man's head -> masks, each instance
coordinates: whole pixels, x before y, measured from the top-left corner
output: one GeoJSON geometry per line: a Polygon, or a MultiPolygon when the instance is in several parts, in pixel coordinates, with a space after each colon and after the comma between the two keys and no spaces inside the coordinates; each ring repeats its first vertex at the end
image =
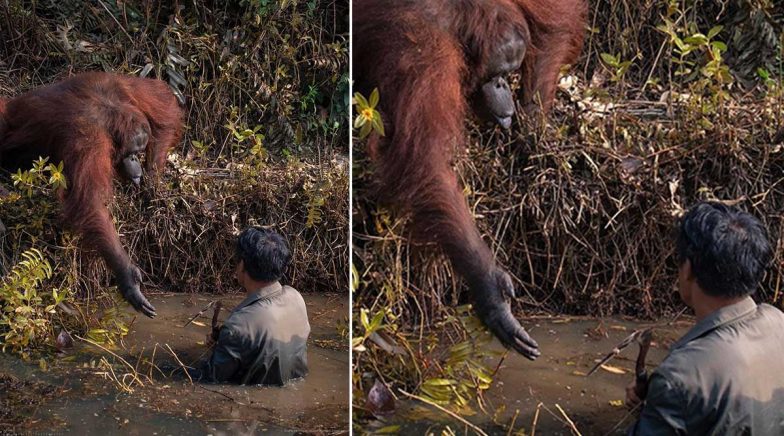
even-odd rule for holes
{"type": "Polygon", "coordinates": [[[243,231],[238,237],[236,250],[239,261],[236,272],[237,281],[248,291],[255,291],[260,286],[277,281],[282,277],[291,259],[291,254],[287,244],[281,235],[272,230],[259,227],[252,227],[243,231]]]}
{"type": "Polygon", "coordinates": [[[696,293],[700,293],[710,298],[722,300],[733,300],[755,293],[772,255],[771,247],[767,239],[767,233],[761,222],[751,215],[733,207],[713,202],[702,202],[693,207],[681,220],[677,240],[677,253],[679,265],[679,291],[685,303],[693,307],[696,293]]]}

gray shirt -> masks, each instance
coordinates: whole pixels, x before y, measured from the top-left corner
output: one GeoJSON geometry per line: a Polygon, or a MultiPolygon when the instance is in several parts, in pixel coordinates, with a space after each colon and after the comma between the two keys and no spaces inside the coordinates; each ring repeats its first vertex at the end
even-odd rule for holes
{"type": "Polygon", "coordinates": [[[698,323],[683,337],[673,345],[668,356],[651,375],[648,394],[639,420],[630,430],[628,434],[639,435],[784,435],[784,314],[774,307],[766,304],[756,305],[751,296],[737,303],[717,310],[698,323]]]}
{"type": "Polygon", "coordinates": [[[276,282],[250,295],[232,311],[222,327],[212,355],[207,365],[207,376],[214,381],[247,384],[282,385],[294,378],[304,377],[307,373],[307,340],[310,330],[305,303],[300,293],[293,288],[276,282]]]}

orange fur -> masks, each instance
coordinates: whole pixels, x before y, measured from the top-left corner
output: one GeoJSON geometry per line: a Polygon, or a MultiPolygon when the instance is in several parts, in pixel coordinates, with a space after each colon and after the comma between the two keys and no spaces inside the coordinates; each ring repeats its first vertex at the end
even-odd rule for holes
{"type": "Polygon", "coordinates": [[[561,65],[574,61],[581,48],[585,9],[584,0],[355,0],[352,32],[354,76],[360,90],[367,93],[378,86],[387,136],[370,140],[371,155],[376,159],[379,197],[413,212],[414,236],[421,239],[439,242],[458,269],[471,281],[473,275],[484,275],[495,266],[492,254],[481,239],[451,166],[456,146],[462,145],[465,139],[464,124],[468,109],[468,98],[485,76],[485,67],[492,50],[506,30],[513,28],[530,39],[522,67],[524,105],[532,107],[538,94],[546,110],[554,97],[557,76],[561,65]]]}
{"type": "Polygon", "coordinates": [[[146,148],[148,170],[153,171],[163,167],[167,153],[181,138],[183,113],[167,84],[162,81],[103,73],[93,72],[80,74],[55,84],[35,89],[17,97],[0,102],[0,165],[7,168],[29,167],[31,161],[39,156],[49,156],[52,162],[63,162],[68,186],[62,196],[64,221],[82,235],[85,243],[97,249],[115,272],[131,264],[130,258],[121,245],[106,205],[112,195],[112,179],[115,175],[115,167],[125,155],[137,150],[128,149],[131,139],[140,130],[150,135],[146,148]]]}

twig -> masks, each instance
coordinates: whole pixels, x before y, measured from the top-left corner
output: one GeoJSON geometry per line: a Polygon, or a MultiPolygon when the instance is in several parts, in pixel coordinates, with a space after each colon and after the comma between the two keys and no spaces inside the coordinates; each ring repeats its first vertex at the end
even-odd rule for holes
{"type": "Polygon", "coordinates": [[[558,403],[555,404],[556,407],[567,421],[569,424],[573,432],[578,436],[582,436],[581,434],[574,423],[558,403]]]}
{"type": "Polygon", "coordinates": [[[535,436],[536,428],[540,411],[541,407],[543,406],[543,402],[539,402],[536,408],[535,413],[532,424],[531,435],[531,436],[535,436]]]}
{"type": "Polygon", "coordinates": [[[99,0],[98,2],[106,11],[109,15],[122,31],[132,44],[134,43],[134,39],[133,39],[122,25],[103,2],[103,1],[99,0]]]}
{"type": "Polygon", "coordinates": [[[623,424],[626,420],[626,419],[635,414],[636,411],[641,408],[641,407],[643,403],[641,402],[636,405],[623,416],[609,431],[605,433],[605,436],[609,436],[611,434],[623,424]]]}
{"type": "Polygon", "coordinates": [[[512,419],[511,423],[507,432],[507,436],[511,436],[512,432],[514,431],[514,427],[516,423],[516,421],[519,415],[520,411],[519,409],[516,409],[515,413],[512,419]]]}
{"type": "Polygon", "coordinates": [[[212,305],[216,303],[217,300],[213,300],[206,306],[200,311],[189,319],[182,327],[186,327],[190,324],[197,318],[204,314],[212,305]]]}
{"type": "Polygon", "coordinates": [[[462,423],[473,430],[479,434],[484,436],[488,436],[486,432],[485,432],[480,428],[461,417],[455,413],[431,401],[419,396],[400,390],[401,393],[409,397],[420,401],[431,406],[436,408],[462,423]]]}
{"type": "Polygon", "coordinates": [[[123,358],[117,354],[95,342],[91,340],[81,337],[77,335],[73,335],[78,339],[93,345],[110,354],[121,361],[123,363],[132,371],[133,376],[139,384],[143,387],[144,385],[137,375],[133,366],[123,358]]]}
{"type": "Polygon", "coordinates": [[[129,393],[133,392],[132,386],[133,381],[129,384],[125,382],[124,378],[132,374],[125,374],[122,381],[116,375],[112,366],[104,356],[102,356],[100,361],[101,365],[109,371],[105,371],[96,374],[102,375],[106,378],[110,379],[125,392],[129,393]]]}
{"type": "Polygon", "coordinates": [[[192,378],[188,372],[186,367],[175,353],[168,344],[164,344],[168,350],[173,356],[175,359],[180,365],[183,370],[183,371],[188,378],[191,384],[193,384],[193,382],[192,378]]]}
{"type": "Polygon", "coordinates": [[[196,385],[200,388],[212,393],[218,394],[228,399],[229,400],[234,402],[240,405],[245,406],[246,404],[241,402],[230,396],[222,392],[210,389],[207,388],[201,385],[196,385]]]}

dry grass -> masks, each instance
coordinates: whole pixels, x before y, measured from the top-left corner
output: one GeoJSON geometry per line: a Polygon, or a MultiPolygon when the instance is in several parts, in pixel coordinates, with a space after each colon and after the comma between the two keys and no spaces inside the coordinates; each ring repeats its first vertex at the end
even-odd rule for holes
{"type": "MultiPolygon", "coordinates": [[[[547,125],[538,125],[520,117],[510,133],[469,124],[469,143],[456,164],[477,222],[501,263],[512,272],[519,287],[524,291],[523,306],[528,310],[603,315],[619,313],[652,318],[670,313],[679,303],[673,292],[675,275],[672,229],[680,213],[698,200],[715,199],[739,205],[764,221],[778,253],[760,292],[761,300],[781,303],[783,228],[781,211],[784,204],[784,120],[781,75],[774,71],[775,81],[746,92],[737,83],[722,87],[730,94],[715,111],[706,114],[702,109],[714,88],[704,87],[704,95],[695,95],[693,81],[674,76],[670,42],[657,28],[667,7],[661,2],[606,1],[592,3],[589,20],[599,31],[587,37],[583,56],[565,80],[547,125]],[[611,80],[612,71],[600,62],[600,53],[613,53],[625,60],[638,57],[622,80],[611,80]]],[[[424,247],[409,247],[404,219],[369,201],[361,187],[373,180],[370,171],[357,171],[354,215],[357,268],[361,276],[357,305],[383,307],[387,302],[402,319],[428,324],[445,304],[459,300],[462,287],[443,258],[424,247]],[[402,298],[390,297],[389,288],[396,290],[402,298]]],[[[731,21],[733,10],[687,8],[683,16],[704,28],[731,21]]],[[[720,37],[734,34],[729,26],[720,37]]],[[[354,168],[370,167],[366,160],[354,168]]]]}
{"type": "MultiPolygon", "coordinates": [[[[348,1],[288,2],[271,1],[187,2],[182,4],[160,1],[100,2],[55,1],[23,2],[14,0],[0,4],[0,95],[13,95],[83,70],[104,70],[162,78],[183,96],[186,113],[186,137],[174,151],[161,184],[135,192],[118,185],[112,211],[125,247],[145,273],[147,287],[189,292],[225,292],[233,289],[233,237],[247,225],[273,226],[284,233],[293,249],[295,259],[286,279],[304,291],[345,291],[348,281],[348,133],[347,118],[348,74],[348,1]],[[261,150],[252,139],[239,139],[232,132],[259,127],[261,150]]],[[[0,262],[8,267],[27,245],[44,245],[58,266],[56,281],[88,295],[108,285],[108,274],[96,256],[82,253],[68,234],[62,234],[52,217],[41,233],[20,229],[0,238],[0,262]]],[[[6,208],[0,216],[8,227],[25,226],[30,220],[25,211],[6,208]]],[[[0,184],[9,182],[0,174],[0,184]]]]}

